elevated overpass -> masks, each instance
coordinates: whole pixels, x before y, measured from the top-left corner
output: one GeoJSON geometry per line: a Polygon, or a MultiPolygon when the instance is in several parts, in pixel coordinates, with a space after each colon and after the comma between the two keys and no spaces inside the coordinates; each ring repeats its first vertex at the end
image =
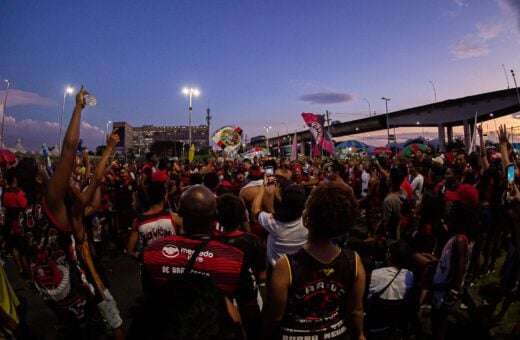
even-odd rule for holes
{"type": "MultiPolygon", "coordinates": [[[[466,145],[470,145],[470,139],[473,132],[475,115],[477,114],[477,121],[481,122],[511,114],[520,111],[519,99],[517,95],[517,88],[485,93],[438,102],[401,110],[336,124],[334,124],[331,133],[333,137],[339,137],[382,130],[390,129],[401,127],[417,127],[420,123],[421,127],[438,127],[440,149],[444,150],[447,136],[447,142],[453,141],[453,127],[462,125],[464,129],[464,140],[466,145]]],[[[297,132],[299,142],[312,140],[312,134],[307,130],[297,132]]],[[[269,144],[277,145],[278,136],[269,138],[269,144]]],[[[265,146],[265,141],[254,143],[253,146],[265,146]]],[[[280,138],[289,136],[281,134],[280,138]]]]}

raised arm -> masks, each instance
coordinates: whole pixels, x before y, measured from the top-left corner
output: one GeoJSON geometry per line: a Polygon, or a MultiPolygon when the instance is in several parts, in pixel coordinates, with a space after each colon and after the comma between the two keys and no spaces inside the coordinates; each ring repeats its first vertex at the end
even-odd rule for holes
{"type": "Polygon", "coordinates": [[[482,170],[484,171],[488,169],[489,167],[489,163],[487,157],[487,151],[485,145],[485,143],[483,137],[483,133],[482,124],[480,124],[477,129],[479,135],[480,145],[480,153],[482,164],[482,170]]]}
{"type": "Polygon", "coordinates": [[[505,175],[507,166],[511,163],[511,159],[510,161],[508,150],[509,138],[507,131],[507,128],[505,124],[499,126],[499,130],[497,132],[498,137],[499,141],[499,150],[501,154],[502,160],[503,174],[504,172],[505,175]]]}
{"type": "Polygon", "coordinates": [[[101,158],[96,167],[91,181],[87,188],[81,195],[81,200],[83,205],[86,206],[90,203],[94,195],[96,190],[99,186],[104,175],[106,170],[108,161],[111,155],[120,139],[118,134],[116,133],[117,129],[115,129],[108,138],[107,142],[107,146],[103,152],[101,158]]]}
{"type": "Polygon", "coordinates": [[[65,205],[65,196],[69,187],[69,181],[72,171],[75,157],[80,135],[80,130],[81,112],[85,106],[84,97],[87,93],[82,86],[76,97],[76,102],[74,110],[63,140],[60,158],[55,171],[47,186],[47,205],[51,213],[60,225],[65,226],[69,225],[65,205]]]}

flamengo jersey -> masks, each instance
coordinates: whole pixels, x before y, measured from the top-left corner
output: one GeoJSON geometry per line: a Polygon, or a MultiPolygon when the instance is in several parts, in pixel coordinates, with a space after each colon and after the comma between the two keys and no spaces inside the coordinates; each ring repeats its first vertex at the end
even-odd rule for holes
{"type": "Polygon", "coordinates": [[[36,288],[48,303],[54,306],[59,318],[63,321],[80,320],[84,319],[88,301],[95,297],[95,288],[87,279],[87,272],[76,252],[76,244],[70,227],[60,226],[55,220],[46,205],[44,196],[40,202],[36,202],[25,210],[24,219],[25,236],[29,247],[29,257],[32,276],[36,288]]]}
{"type": "Polygon", "coordinates": [[[174,223],[170,212],[165,210],[151,215],[142,214],[135,219],[136,226],[139,236],[139,243],[138,248],[140,252],[152,243],[157,240],[175,234],[174,223]]]}
{"type": "Polygon", "coordinates": [[[303,249],[293,254],[287,255],[290,265],[292,280],[288,296],[287,308],[280,326],[280,331],[283,339],[328,339],[342,339],[346,337],[347,331],[347,317],[345,309],[347,295],[353,284],[356,273],[355,253],[349,249],[345,249],[329,264],[323,264],[315,259],[303,249]]]}
{"type": "MultiPolygon", "coordinates": [[[[200,252],[193,266],[192,273],[210,276],[226,296],[236,298],[239,302],[247,302],[256,301],[257,295],[256,283],[251,269],[241,250],[216,240],[211,240],[200,252]]],[[[184,236],[173,235],[156,241],[145,249],[143,259],[145,280],[149,280],[152,286],[156,287],[161,285],[174,275],[179,275],[183,273],[190,257],[201,240],[197,238],[191,238],[184,236]]]]}

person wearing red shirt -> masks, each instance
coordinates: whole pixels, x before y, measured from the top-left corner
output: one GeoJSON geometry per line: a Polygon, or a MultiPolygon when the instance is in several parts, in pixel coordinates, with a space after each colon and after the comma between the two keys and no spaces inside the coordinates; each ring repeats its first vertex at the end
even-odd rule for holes
{"type": "Polygon", "coordinates": [[[146,282],[145,287],[160,287],[173,278],[189,273],[199,275],[210,276],[221,290],[228,298],[235,299],[238,305],[242,321],[248,338],[255,339],[258,335],[258,321],[260,317],[260,312],[257,300],[258,291],[252,270],[242,251],[225,243],[211,238],[217,216],[216,201],[210,190],[201,185],[193,185],[185,191],[181,199],[179,215],[183,220],[183,227],[185,234],[169,236],[155,241],[145,249],[143,257],[143,278],[146,282]]]}
{"type": "Polygon", "coordinates": [[[29,265],[26,257],[27,245],[24,239],[24,231],[20,222],[23,217],[25,208],[27,208],[27,200],[24,192],[18,187],[18,183],[15,174],[15,168],[10,168],[5,174],[5,176],[7,187],[2,197],[2,204],[5,208],[6,213],[5,218],[5,223],[6,229],[4,235],[8,241],[8,248],[12,253],[21,275],[26,275],[28,278],[29,270],[29,265]]]}

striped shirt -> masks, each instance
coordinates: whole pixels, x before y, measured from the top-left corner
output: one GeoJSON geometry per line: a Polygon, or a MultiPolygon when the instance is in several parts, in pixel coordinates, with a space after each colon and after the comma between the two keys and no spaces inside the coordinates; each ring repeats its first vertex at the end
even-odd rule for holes
{"type": "MultiPolygon", "coordinates": [[[[256,301],[257,295],[256,283],[251,269],[248,262],[244,258],[243,252],[236,248],[216,240],[210,240],[208,244],[202,249],[194,263],[192,273],[210,276],[226,296],[236,298],[238,302],[249,303],[256,301]]],[[[152,287],[160,286],[173,276],[182,274],[192,254],[201,241],[200,239],[177,235],[172,235],[156,241],[145,249],[143,261],[145,280],[149,280],[152,287]]]]}

